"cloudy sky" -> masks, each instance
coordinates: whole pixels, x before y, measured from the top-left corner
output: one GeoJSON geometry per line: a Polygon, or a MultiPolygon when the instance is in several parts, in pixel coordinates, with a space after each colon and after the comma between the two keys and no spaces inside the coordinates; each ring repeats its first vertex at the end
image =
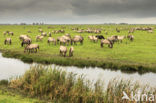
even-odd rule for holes
{"type": "Polygon", "coordinates": [[[156,0],[0,0],[0,23],[17,23],[24,22],[28,23],[37,22],[42,22],[52,24],[87,24],[116,23],[125,22],[129,23],[150,24],[156,24],[156,0]]]}

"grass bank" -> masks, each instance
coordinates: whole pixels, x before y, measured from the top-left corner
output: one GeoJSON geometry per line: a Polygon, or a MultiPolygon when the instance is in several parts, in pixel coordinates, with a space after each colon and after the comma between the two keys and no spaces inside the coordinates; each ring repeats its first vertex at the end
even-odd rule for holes
{"type": "MultiPolygon", "coordinates": [[[[136,31],[133,33],[134,37],[135,37],[133,42],[130,42],[130,41],[126,39],[121,43],[115,43],[112,49],[109,48],[105,45],[102,49],[100,46],[100,41],[96,43],[91,42],[88,38],[89,35],[97,35],[93,33],[77,33],[76,31],[72,31],[71,28],[77,27],[81,29],[93,28],[98,29],[98,28],[102,29],[102,33],[101,33],[105,38],[109,37],[113,35],[128,35],[128,31],[130,28],[139,27],[153,27],[155,28],[155,25],[37,25],[39,26],[27,25],[22,26],[20,25],[0,25],[0,49],[5,57],[9,57],[18,58],[26,62],[35,62],[49,64],[49,63],[53,63],[61,65],[72,65],[84,67],[85,66],[96,66],[104,68],[110,68],[116,70],[121,69],[119,70],[126,71],[138,71],[142,73],[150,71],[152,72],[156,72],[156,54],[155,56],[156,50],[155,40],[156,35],[155,32],[156,32],[154,28],[153,32],[155,33],[148,33],[147,31],[136,31]],[[64,58],[64,57],[59,56],[59,49],[60,45],[48,45],[47,42],[48,37],[45,37],[42,42],[36,42],[36,36],[40,34],[38,31],[39,27],[43,29],[44,32],[50,32],[54,30],[58,30],[63,28],[64,26],[65,33],[69,33],[72,37],[76,35],[81,35],[84,37],[84,41],[83,45],[77,44],[79,45],[73,45],[74,49],[74,56],[70,58],[68,57],[64,58]],[[36,54],[24,54],[24,48],[20,46],[21,40],[20,42],[19,37],[21,34],[25,34],[29,35],[32,39],[32,42],[40,45],[40,49],[38,53],[36,54]],[[6,37],[11,37],[12,39],[12,45],[4,45],[4,41],[6,37]],[[4,36],[2,33],[7,30],[14,32],[14,36],[7,36],[9,35],[4,36]],[[120,34],[116,32],[116,28],[122,29],[121,30],[120,34]],[[26,32],[30,29],[31,33],[26,32]],[[48,28],[50,26],[54,28],[48,29],[48,28]],[[105,33],[107,30],[108,34],[106,35],[105,33]]],[[[65,35],[61,33],[57,34],[52,34],[52,37],[56,38],[63,35],[65,35]]],[[[70,45],[66,47],[69,49],[71,45],[70,45]]]]}
{"type": "Polygon", "coordinates": [[[37,99],[29,98],[21,94],[20,94],[16,91],[14,91],[8,88],[8,81],[6,80],[1,80],[0,83],[0,103],[45,103],[41,101],[40,101],[37,99]]]}
{"type": "Polygon", "coordinates": [[[0,91],[0,103],[44,103],[39,101],[39,100],[32,99],[30,98],[26,98],[19,95],[14,95],[9,92],[6,92],[0,91]]]}
{"type": "Polygon", "coordinates": [[[148,72],[156,72],[155,66],[149,66],[145,64],[132,63],[128,62],[130,63],[123,61],[122,63],[121,61],[119,62],[116,60],[102,60],[104,61],[99,60],[89,59],[85,59],[85,60],[81,58],[68,58],[70,57],[64,58],[56,56],[52,56],[44,54],[26,54],[22,52],[18,51],[11,51],[1,50],[3,56],[9,58],[14,58],[22,60],[22,61],[27,63],[31,63],[35,62],[45,64],[54,64],[66,66],[70,66],[87,67],[91,66],[94,67],[102,67],[104,69],[109,69],[107,68],[114,70],[121,70],[123,72],[136,72],[136,71],[140,73],[141,74],[148,72]]]}
{"type": "MultiPolygon", "coordinates": [[[[151,94],[155,95],[156,93],[156,88],[152,88],[147,86],[142,86],[137,83],[127,80],[119,80],[115,79],[109,82],[108,86],[106,90],[104,90],[104,83],[100,81],[98,81],[93,85],[91,81],[85,80],[83,76],[80,76],[76,77],[76,75],[72,73],[68,73],[65,71],[59,70],[55,68],[46,67],[38,65],[36,66],[32,66],[23,76],[16,78],[13,79],[8,82],[2,81],[0,83],[1,87],[3,85],[11,91],[15,93],[14,91],[15,91],[23,95],[28,96],[32,98],[38,98],[39,100],[43,100],[49,102],[53,102],[51,101],[62,103],[136,103],[136,101],[122,100],[123,92],[124,91],[126,92],[128,96],[131,96],[131,92],[137,93],[141,88],[141,94],[147,93],[145,94],[151,94]]],[[[145,102],[145,97],[142,101],[140,97],[138,100],[141,101],[138,103],[142,103],[145,102]]]]}

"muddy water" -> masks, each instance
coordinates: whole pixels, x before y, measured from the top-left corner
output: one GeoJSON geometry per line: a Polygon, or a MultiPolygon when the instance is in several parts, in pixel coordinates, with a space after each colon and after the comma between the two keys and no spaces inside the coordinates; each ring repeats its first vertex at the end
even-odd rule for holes
{"type": "MultiPolygon", "coordinates": [[[[113,71],[109,69],[105,69],[105,70],[101,68],[95,67],[96,68],[91,67],[77,68],[79,67],[69,66],[62,66],[54,65],[53,63],[52,67],[55,67],[59,69],[66,70],[68,72],[72,72],[78,75],[78,76],[81,75],[85,76],[85,78],[92,81],[93,83],[100,79],[100,80],[104,81],[105,85],[107,85],[109,81],[113,79],[114,78],[121,79],[121,78],[125,79],[129,79],[134,81],[138,81],[141,84],[147,84],[153,87],[156,87],[156,73],[146,73],[141,75],[138,73],[137,72],[135,73],[129,74],[131,73],[124,73],[119,70],[117,71],[113,71]]],[[[28,70],[31,65],[35,65],[33,64],[28,64],[16,59],[4,58],[0,52],[0,80],[4,79],[8,79],[12,77],[20,76],[20,75],[24,74],[25,71],[28,70]]]]}

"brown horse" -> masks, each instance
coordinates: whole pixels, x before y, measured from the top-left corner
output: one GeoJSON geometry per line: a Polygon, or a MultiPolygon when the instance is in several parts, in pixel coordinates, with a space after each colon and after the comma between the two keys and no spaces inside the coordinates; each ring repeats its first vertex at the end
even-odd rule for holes
{"type": "Polygon", "coordinates": [[[74,48],[75,47],[70,47],[69,52],[69,57],[73,56],[74,48]]]}
{"type": "Polygon", "coordinates": [[[127,38],[131,41],[135,40],[134,39],[134,36],[132,35],[128,35],[127,38]]]}
{"type": "Polygon", "coordinates": [[[117,36],[117,38],[118,42],[122,43],[122,42],[125,37],[126,36],[117,36]]]}
{"type": "Polygon", "coordinates": [[[5,46],[7,43],[11,45],[12,43],[12,42],[11,38],[6,38],[4,42],[5,46]]]}
{"type": "Polygon", "coordinates": [[[29,38],[31,38],[27,35],[22,35],[24,34],[20,35],[19,39],[23,41],[24,39],[29,38]]]}
{"type": "Polygon", "coordinates": [[[89,39],[94,42],[98,42],[98,38],[97,37],[92,35],[93,36],[88,36],[89,39]]]}
{"type": "Polygon", "coordinates": [[[41,33],[44,31],[41,29],[37,30],[41,33]]]}
{"type": "Polygon", "coordinates": [[[38,35],[36,37],[36,41],[40,40],[41,42],[43,40],[44,36],[38,35]]]}
{"type": "Polygon", "coordinates": [[[43,37],[47,36],[47,33],[46,32],[42,32],[41,35],[41,36],[45,36],[43,37]]]}
{"type": "Polygon", "coordinates": [[[56,45],[56,41],[55,38],[49,37],[47,43],[50,45],[51,42],[55,43],[53,44],[56,45]]]}
{"type": "Polygon", "coordinates": [[[75,43],[80,42],[82,45],[83,43],[84,38],[82,36],[78,35],[74,36],[74,38],[72,40],[73,43],[74,41],[74,44],[78,45],[75,43]]]}
{"type": "Polygon", "coordinates": [[[29,37],[25,38],[24,39],[21,44],[22,48],[24,45],[25,44],[30,45],[32,42],[31,38],[27,38],[29,37]]]}
{"type": "Polygon", "coordinates": [[[39,51],[39,45],[37,44],[29,44],[31,45],[27,45],[24,50],[25,53],[26,51],[30,53],[30,52],[35,52],[36,54],[38,49],[39,51]],[[35,50],[36,51],[34,51],[34,50],[35,50]]]}
{"type": "Polygon", "coordinates": [[[116,42],[118,40],[118,36],[117,35],[113,35],[113,36],[106,38],[111,41],[112,41],[112,43],[116,42]]]}
{"type": "Polygon", "coordinates": [[[107,39],[103,39],[105,40],[101,40],[101,49],[105,43],[106,44],[107,44],[109,48],[113,48],[113,44],[112,41],[111,41],[107,39]]]}
{"type": "Polygon", "coordinates": [[[60,55],[64,56],[65,58],[67,51],[67,47],[63,46],[60,46],[60,55]]]}

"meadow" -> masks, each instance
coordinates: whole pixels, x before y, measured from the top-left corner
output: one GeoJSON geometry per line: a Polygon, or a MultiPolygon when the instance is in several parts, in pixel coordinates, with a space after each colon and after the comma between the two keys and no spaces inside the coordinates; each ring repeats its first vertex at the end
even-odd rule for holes
{"type": "MultiPolygon", "coordinates": [[[[134,35],[134,41],[132,42],[127,39],[126,39],[121,43],[115,43],[112,49],[107,47],[107,45],[105,45],[102,49],[100,46],[100,41],[98,41],[98,43],[91,42],[88,38],[89,35],[98,35],[94,33],[77,33],[76,31],[72,31],[72,28],[77,27],[81,29],[93,28],[97,29],[99,28],[103,29],[101,34],[106,38],[111,36],[112,35],[128,35],[128,31],[130,28],[139,27],[156,27],[155,25],[0,25],[0,49],[2,53],[3,51],[3,56],[8,57],[18,58],[26,62],[36,62],[48,64],[53,63],[61,65],[65,65],[86,66],[96,66],[105,68],[116,69],[120,69],[124,71],[128,71],[128,70],[132,71],[147,72],[149,71],[156,72],[156,54],[155,56],[156,50],[156,34],[154,29],[154,33],[149,33],[146,31],[136,31],[131,35],[134,35]],[[63,26],[66,33],[52,34],[52,37],[56,38],[65,34],[68,33],[73,37],[75,35],[80,35],[84,37],[84,41],[83,45],[82,45],[78,43],[78,45],[73,45],[74,49],[74,56],[72,57],[61,57],[59,54],[59,49],[60,45],[52,45],[54,44],[48,45],[47,42],[48,36],[44,38],[42,42],[36,42],[36,36],[40,34],[38,31],[39,27],[43,29],[44,32],[51,32],[54,30],[58,30],[62,29],[63,26]],[[32,39],[33,43],[36,43],[40,45],[40,49],[38,53],[31,53],[33,54],[24,53],[24,49],[21,45],[21,40],[20,42],[19,37],[21,34],[25,34],[29,35],[32,39]],[[6,37],[11,37],[12,39],[12,45],[4,45],[4,41],[6,37]],[[3,32],[8,30],[14,32],[14,36],[5,36],[4,37],[3,32]],[[116,32],[116,28],[121,29],[121,32],[119,33],[116,32]],[[27,33],[28,29],[29,30],[33,33],[27,33]],[[107,30],[108,34],[106,35],[105,33],[107,30]],[[54,27],[49,29],[48,27],[54,27]]],[[[66,47],[69,49],[71,45],[70,45],[66,47]]]]}
{"type": "Polygon", "coordinates": [[[30,98],[25,98],[19,95],[14,94],[9,92],[4,92],[0,91],[0,103],[22,103],[20,102],[25,103],[42,103],[44,102],[39,102],[39,100],[37,100],[30,98]]]}

